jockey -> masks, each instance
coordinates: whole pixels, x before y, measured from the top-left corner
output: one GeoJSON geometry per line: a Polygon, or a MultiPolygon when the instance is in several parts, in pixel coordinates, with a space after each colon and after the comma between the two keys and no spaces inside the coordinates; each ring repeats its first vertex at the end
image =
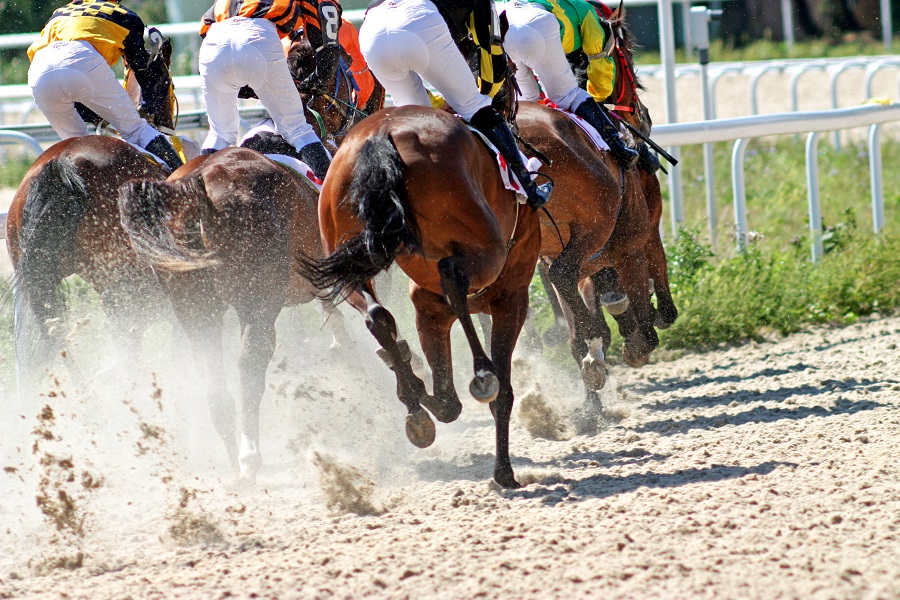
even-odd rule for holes
{"type": "Polygon", "coordinates": [[[514,0],[503,5],[510,25],[503,45],[517,67],[516,79],[521,91],[521,100],[536,101],[541,94],[535,78],[536,74],[548,98],[559,107],[572,112],[595,127],[609,147],[612,156],[622,168],[631,169],[639,159],[639,153],[625,145],[618,130],[600,105],[612,92],[616,65],[608,53],[613,42],[609,25],[598,19],[592,6],[584,0],[514,0]],[[579,86],[573,68],[586,76],[586,90],[579,86]]]}
{"type": "Polygon", "coordinates": [[[117,80],[111,66],[124,56],[142,89],[142,110],[152,114],[160,105],[168,90],[160,90],[159,81],[167,75],[161,61],[152,61],[144,45],[144,24],[137,14],[119,5],[117,1],[74,0],[53,13],[37,40],[26,50],[31,62],[28,74],[28,82],[37,105],[62,140],[89,134],[87,127],[74,106],[76,102],[82,103],[112,125],[124,140],[146,149],[160,158],[173,170],[184,163],[169,140],[140,116],[124,88],[117,80]]]}
{"type": "Polygon", "coordinates": [[[358,31],[352,22],[343,20],[339,33],[339,43],[350,57],[351,61],[349,68],[350,72],[359,88],[357,100],[357,106],[364,106],[368,101],[375,88],[375,80],[365,60],[360,48],[358,31]]]}
{"type": "Polygon", "coordinates": [[[504,117],[492,107],[491,97],[501,89],[507,67],[507,59],[500,44],[499,22],[491,0],[372,0],[360,31],[360,46],[370,69],[392,97],[395,106],[412,105],[432,106],[431,100],[422,78],[427,79],[464,120],[487,137],[498,149],[523,187],[529,203],[535,209],[546,203],[552,190],[552,184],[535,184],[520,154],[514,137],[504,117]],[[459,46],[468,43],[469,34],[480,53],[480,76],[477,84],[459,46]]]}
{"type": "Polygon", "coordinates": [[[335,50],[340,19],[340,6],[332,0],[319,0],[317,13],[310,10],[314,5],[298,0],[217,0],[203,17],[200,34],[203,39],[199,54],[201,86],[209,117],[210,132],[204,142],[202,152],[208,154],[237,143],[239,120],[237,106],[238,92],[244,85],[252,88],[274,121],[276,129],[297,151],[300,157],[320,179],[324,178],[331,161],[330,155],[304,116],[302,100],[290,73],[281,41],[315,20],[316,26],[309,29],[311,43],[317,43],[317,71],[303,83],[319,88],[325,77],[333,77],[340,50],[335,50]],[[329,63],[333,56],[334,67],[329,63]]]}

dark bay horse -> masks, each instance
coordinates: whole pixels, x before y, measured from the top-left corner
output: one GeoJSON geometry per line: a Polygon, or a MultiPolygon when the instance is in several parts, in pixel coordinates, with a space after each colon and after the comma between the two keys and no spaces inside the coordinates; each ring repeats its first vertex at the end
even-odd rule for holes
{"type": "MultiPolygon", "coordinates": [[[[582,375],[588,390],[588,400],[595,400],[590,387],[604,381],[605,370],[596,361],[594,370],[586,370],[588,359],[584,353],[586,341],[588,352],[603,357],[611,341],[611,333],[602,315],[604,306],[615,317],[625,341],[623,360],[631,366],[643,366],[659,341],[653,326],[673,322],[676,314],[669,290],[665,257],[659,232],[662,207],[659,183],[656,176],[643,171],[622,172],[608,154],[594,149],[586,153],[580,129],[574,134],[559,129],[564,124],[544,115],[546,108],[522,102],[517,120],[522,137],[553,159],[555,165],[544,168],[558,183],[548,210],[559,226],[559,231],[546,219],[542,219],[542,255],[551,262],[550,279],[563,300],[561,308],[569,321],[573,355],[583,366],[582,375]],[[583,234],[586,224],[608,215],[609,206],[598,211],[598,203],[614,201],[602,187],[596,187],[597,197],[587,201],[577,196],[586,194],[581,181],[566,177],[565,172],[573,167],[581,171],[586,154],[596,155],[615,180],[619,191],[615,206],[614,229],[608,240],[595,246],[581,264],[578,287],[593,315],[583,315],[585,307],[578,294],[571,291],[571,278],[576,265],[570,259],[577,254],[560,254],[560,236],[565,244],[583,234]],[[557,137],[574,141],[569,147],[582,158],[576,162],[551,145],[557,137]],[[654,307],[651,300],[651,280],[656,288],[658,307],[654,307]],[[576,212],[586,208],[598,216],[587,219],[576,212]],[[621,302],[624,294],[628,299],[625,311],[621,302]],[[559,259],[567,261],[560,267],[559,259]],[[598,337],[603,344],[598,348],[598,337]]],[[[639,84],[635,75],[631,52],[632,42],[624,24],[624,8],[620,6],[610,18],[617,44],[614,48],[617,77],[611,97],[616,111],[637,128],[649,133],[651,123],[648,112],[638,97],[639,84]]]]}
{"type": "Polygon", "coordinates": [[[335,156],[320,197],[319,220],[327,258],[320,261],[308,260],[302,269],[319,288],[329,290],[334,300],[346,299],[365,316],[367,327],[382,347],[378,353],[397,376],[397,395],[408,411],[406,430],[409,440],[421,448],[430,445],[435,437],[435,426],[427,410],[443,423],[455,420],[463,409],[453,383],[450,341],[450,326],[459,319],[469,344],[474,360],[470,392],[480,401],[489,402],[496,426],[495,481],[505,487],[518,487],[509,457],[509,422],[512,409],[511,356],[527,313],[529,285],[540,249],[540,231],[537,215],[504,187],[494,157],[457,117],[430,108],[406,106],[382,110],[354,126],[335,156]],[[411,368],[409,344],[399,338],[394,317],[378,301],[371,279],[395,263],[411,278],[410,295],[415,308],[418,336],[433,374],[434,386],[431,396],[411,368]],[[493,323],[489,359],[472,324],[471,311],[491,314],[493,323]]]}
{"type": "MultiPolygon", "coordinates": [[[[373,77],[374,88],[366,103],[360,106],[357,100],[352,77],[352,57],[345,51],[341,54],[345,63],[338,68],[335,79],[326,94],[310,94],[305,89],[301,91],[308,122],[312,125],[323,140],[330,140],[335,148],[339,146],[344,137],[357,122],[383,108],[386,94],[382,85],[373,77]]],[[[288,58],[288,64],[295,81],[300,82],[316,70],[316,58],[314,50],[305,36],[299,35],[291,42],[288,58]]],[[[353,26],[345,22],[342,27],[353,26]]]]}
{"type": "MultiPolygon", "coordinates": [[[[659,227],[662,211],[662,199],[658,178],[643,169],[626,175],[623,188],[625,192],[616,228],[609,244],[597,258],[607,266],[589,281],[583,282],[582,289],[585,296],[598,295],[614,290],[624,291],[629,297],[629,310],[613,315],[625,340],[623,359],[629,366],[638,367],[646,364],[652,351],[658,344],[658,337],[653,326],[667,327],[676,319],[677,313],[669,290],[667,265],[659,227]],[[651,296],[655,291],[657,306],[652,305],[651,296]]],[[[614,114],[648,136],[652,126],[649,112],[639,98],[638,90],[642,89],[635,73],[633,59],[633,41],[624,23],[624,6],[620,5],[609,18],[614,37],[613,53],[617,76],[609,101],[614,114]]],[[[601,313],[599,302],[596,309],[599,317],[601,313]]]]}
{"type": "MultiPolygon", "coordinates": [[[[678,314],[670,292],[666,257],[660,231],[660,224],[662,213],[662,197],[659,179],[656,174],[641,170],[641,184],[647,205],[650,223],[642,232],[646,238],[645,253],[653,290],[657,303],[654,309],[654,326],[666,330],[676,319],[678,314]]],[[[625,24],[625,9],[621,4],[609,20],[616,38],[614,49],[618,75],[613,92],[610,97],[613,113],[647,136],[651,135],[652,121],[649,111],[639,98],[638,90],[644,90],[636,76],[633,57],[634,39],[625,24]]]]}
{"type": "MultiPolygon", "coordinates": [[[[166,172],[125,141],[110,136],[87,136],[62,141],[47,149],[28,170],[12,201],[7,222],[7,247],[15,272],[14,278],[16,338],[20,383],[28,376],[30,357],[42,361],[63,348],[62,333],[59,327],[49,328],[48,321],[64,317],[64,300],[59,288],[63,278],[77,273],[95,289],[118,337],[133,347],[136,336],[130,330],[147,321],[146,313],[156,308],[156,280],[149,267],[137,259],[120,224],[116,199],[118,186],[129,179],[163,179],[166,172]]],[[[158,82],[167,93],[158,95],[167,99],[148,118],[157,126],[173,128],[173,97],[170,77],[158,82]]],[[[156,60],[167,64],[171,57],[171,45],[168,40],[156,60]]],[[[132,90],[140,88],[133,82],[132,90]]]]}
{"type": "Polygon", "coordinates": [[[120,187],[119,200],[123,224],[140,256],[155,267],[175,312],[192,345],[195,359],[207,380],[207,399],[215,428],[224,441],[232,467],[240,470],[242,480],[252,483],[261,465],[259,449],[259,406],[265,386],[266,371],[276,346],[275,321],[283,306],[312,301],[318,292],[294,268],[298,257],[323,257],[317,218],[317,191],[305,178],[250,149],[227,148],[210,155],[199,156],[175,171],[167,180],[132,181],[120,187]],[[235,307],[242,328],[239,362],[242,435],[238,451],[234,401],[227,390],[222,348],[222,319],[228,305],[235,307]]]}

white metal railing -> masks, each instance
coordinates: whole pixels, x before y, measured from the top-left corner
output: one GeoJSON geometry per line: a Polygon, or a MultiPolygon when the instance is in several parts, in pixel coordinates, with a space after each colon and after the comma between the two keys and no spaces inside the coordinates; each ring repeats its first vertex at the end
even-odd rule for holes
{"type": "Polygon", "coordinates": [[[880,128],[883,124],[900,121],[900,104],[886,105],[870,105],[844,109],[759,115],[709,121],[663,125],[654,128],[653,137],[660,145],[670,147],[719,142],[734,141],[732,156],[732,182],[737,243],[740,249],[746,249],[748,232],[744,170],[745,152],[749,139],[774,135],[808,133],[806,148],[806,163],[812,260],[818,262],[823,254],[822,230],[817,159],[817,145],[822,133],[859,127],[869,127],[869,152],[873,226],[875,233],[881,231],[885,224],[880,141],[880,128]]]}

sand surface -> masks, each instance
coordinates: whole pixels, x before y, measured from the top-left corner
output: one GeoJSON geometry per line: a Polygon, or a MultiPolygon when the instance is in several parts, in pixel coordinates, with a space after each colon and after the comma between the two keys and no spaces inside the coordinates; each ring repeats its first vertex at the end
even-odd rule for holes
{"type": "MultiPolygon", "coordinates": [[[[374,356],[374,343],[356,316],[348,317],[359,346],[329,353],[330,337],[319,328],[316,309],[287,310],[279,324],[280,341],[262,408],[264,468],[255,489],[235,488],[182,339],[161,323],[144,337],[150,366],[142,375],[124,376],[111,364],[117,353],[106,341],[103,317],[85,308],[70,319],[70,339],[82,370],[75,379],[58,364],[34,401],[20,402],[9,383],[0,392],[0,597],[63,598],[476,598],[900,598],[900,367],[897,362],[900,318],[880,318],[841,330],[821,329],[781,339],[651,364],[638,371],[615,365],[599,422],[584,416],[575,365],[522,351],[516,359],[512,454],[522,490],[502,491],[489,482],[493,459],[493,425],[489,410],[464,394],[469,366],[463,346],[456,345],[458,385],[465,407],[460,422],[439,426],[435,446],[419,451],[406,441],[391,374],[374,356]]],[[[749,114],[748,79],[732,78],[719,84],[719,116],[749,114]]],[[[772,75],[761,79],[761,112],[788,110],[787,77],[772,75]]],[[[813,73],[804,82],[801,109],[827,108],[827,75],[813,73]]],[[[695,78],[680,81],[681,121],[699,119],[695,78]]],[[[842,78],[841,106],[861,102],[861,73],[842,78]]],[[[650,80],[643,96],[659,123],[663,122],[659,80],[650,80]]],[[[388,304],[411,339],[407,299],[395,297],[388,304]]],[[[882,75],[875,89],[896,98],[894,75],[882,75]]],[[[236,323],[228,322],[229,361],[235,360],[236,323]]],[[[0,251],[0,275],[8,275],[5,252],[0,251]]]]}
{"type": "Polygon", "coordinates": [[[311,312],[298,311],[281,320],[283,341],[270,372],[270,390],[263,403],[264,469],[255,490],[234,490],[198,394],[172,374],[115,387],[107,371],[76,385],[54,383],[2,441],[4,502],[0,510],[0,597],[130,598],[251,597],[284,598],[550,598],[573,597],[650,598],[721,597],[764,598],[900,598],[900,368],[896,362],[900,318],[878,318],[841,330],[821,329],[787,338],[654,363],[640,370],[614,366],[601,420],[585,423],[575,367],[520,352],[514,376],[519,399],[512,430],[512,453],[522,490],[501,490],[489,481],[493,454],[492,422],[488,409],[465,396],[462,420],[439,428],[435,446],[417,451],[402,436],[402,407],[392,394],[391,379],[363,337],[357,353],[341,358],[325,352],[328,339],[320,330],[298,335],[311,312]],[[56,408],[52,418],[35,416],[45,400],[56,408]],[[178,409],[185,397],[199,406],[178,409]],[[56,497],[64,489],[71,507],[56,497]]]}

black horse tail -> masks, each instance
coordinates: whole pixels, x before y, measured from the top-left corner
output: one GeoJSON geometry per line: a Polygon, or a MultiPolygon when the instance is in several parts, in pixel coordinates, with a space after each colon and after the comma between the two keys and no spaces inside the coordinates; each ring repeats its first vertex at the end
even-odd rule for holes
{"type": "Polygon", "coordinates": [[[368,139],[358,153],[347,198],[363,222],[363,230],[355,237],[342,244],[329,256],[321,260],[301,259],[299,267],[301,274],[320,290],[329,290],[328,297],[334,302],[339,302],[379,273],[389,268],[399,252],[414,252],[421,246],[417,229],[412,213],[408,206],[403,178],[405,165],[389,134],[381,133],[368,139]]]}
{"type": "MultiPolygon", "coordinates": [[[[61,263],[74,257],[76,245],[75,238],[88,206],[88,196],[85,183],[71,157],[62,156],[47,162],[32,182],[27,192],[19,236],[20,259],[13,281],[16,338],[19,344],[38,344],[33,350],[47,350],[51,322],[64,314],[65,299],[60,289],[60,283],[65,275],[61,263]],[[31,318],[37,327],[38,339],[29,338],[31,318]]],[[[19,346],[20,352],[26,348],[19,346]]]]}
{"type": "Polygon", "coordinates": [[[131,239],[133,247],[140,256],[159,269],[170,272],[185,272],[214,266],[218,263],[203,245],[200,225],[211,216],[213,207],[200,176],[190,176],[174,181],[146,180],[129,181],[119,188],[118,201],[122,226],[131,239]]]}

